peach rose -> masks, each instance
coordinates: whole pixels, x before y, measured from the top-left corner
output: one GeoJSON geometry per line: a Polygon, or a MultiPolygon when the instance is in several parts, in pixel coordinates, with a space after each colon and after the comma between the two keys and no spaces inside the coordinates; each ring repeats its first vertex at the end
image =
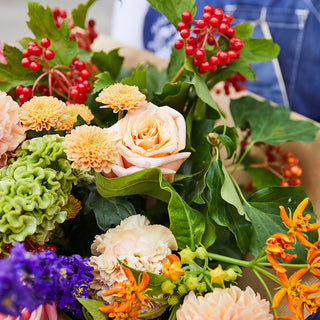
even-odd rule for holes
{"type": "Polygon", "coordinates": [[[172,182],[174,175],[181,165],[189,156],[190,152],[178,152],[185,148],[186,134],[185,118],[177,111],[167,106],[158,107],[150,102],[136,109],[134,112],[127,113],[125,117],[108,129],[116,132],[123,138],[119,143],[119,156],[116,164],[111,166],[111,174],[105,176],[109,177],[124,176],[146,168],[152,168],[156,167],[160,168],[164,177],[168,182],[172,182]]]}

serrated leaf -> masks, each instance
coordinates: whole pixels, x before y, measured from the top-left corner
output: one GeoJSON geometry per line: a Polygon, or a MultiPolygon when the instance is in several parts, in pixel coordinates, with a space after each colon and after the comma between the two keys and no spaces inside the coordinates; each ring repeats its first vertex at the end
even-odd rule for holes
{"type": "Polygon", "coordinates": [[[78,7],[74,8],[71,13],[74,25],[84,29],[85,27],[86,18],[88,9],[97,1],[95,0],[90,0],[85,4],[79,4],[78,7]]]}
{"type": "Polygon", "coordinates": [[[247,22],[243,22],[243,23],[236,25],[232,28],[234,28],[236,32],[235,37],[237,37],[243,39],[243,40],[250,39],[251,36],[254,30],[253,27],[252,23],[247,22]]]}
{"type": "Polygon", "coordinates": [[[37,77],[37,73],[32,72],[29,68],[23,68],[21,65],[21,60],[23,57],[21,51],[15,47],[10,46],[5,44],[3,49],[4,53],[7,63],[5,64],[0,64],[0,90],[4,91],[6,92],[20,84],[26,86],[32,86],[37,77]]]}
{"type": "Polygon", "coordinates": [[[259,190],[269,187],[278,186],[280,185],[281,179],[277,177],[270,172],[262,168],[257,168],[247,167],[246,170],[250,177],[252,181],[252,185],[259,190]]]}
{"type": "Polygon", "coordinates": [[[97,224],[101,230],[105,231],[109,229],[113,225],[119,225],[122,220],[132,215],[136,214],[135,209],[131,202],[122,197],[116,197],[104,198],[96,192],[91,192],[86,202],[86,207],[94,212],[96,218],[97,224]]]}
{"type": "Polygon", "coordinates": [[[101,307],[105,305],[102,301],[99,301],[92,299],[77,298],[77,299],[89,313],[92,316],[93,320],[106,320],[108,316],[100,311],[99,312],[99,307],[101,307]]]}
{"type": "Polygon", "coordinates": [[[170,227],[177,241],[179,248],[184,248],[187,246],[193,248],[200,243],[205,228],[204,217],[200,212],[192,208],[186,203],[169,183],[163,179],[161,172],[159,168],[151,168],[149,169],[145,169],[132,174],[120,177],[108,179],[100,174],[96,173],[96,182],[97,190],[103,197],[126,196],[135,194],[146,195],[156,198],[168,203],[168,210],[170,222],[170,227]]]}
{"type": "Polygon", "coordinates": [[[122,79],[120,83],[132,86],[137,86],[139,89],[139,91],[145,94],[147,93],[146,87],[147,89],[146,80],[147,69],[142,69],[142,67],[140,64],[132,73],[130,77],[122,79]]]}
{"type": "Polygon", "coordinates": [[[281,144],[288,141],[294,141],[310,143],[313,142],[320,128],[310,121],[304,120],[290,120],[290,111],[283,106],[272,107],[268,101],[260,101],[248,96],[236,100],[232,100],[230,104],[230,110],[236,126],[242,128],[250,128],[251,132],[251,138],[253,142],[265,142],[266,144],[275,145],[281,144]]]}
{"type": "Polygon", "coordinates": [[[181,13],[187,10],[189,11],[194,15],[196,11],[195,3],[194,5],[195,0],[160,0],[162,1],[156,0],[148,0],[148,1],[153,8],[157,10],[165,16],[166,16],[171,23],[172,23],[175,27],[180,20],[181,22],[181,13]]]}
{"type": "Polygon", "coordinates": [[[111,77],[110,73],[107,71],[103,72],[96,75],[97,80],[94,82],[93,87],[93,93],[97,93],[111,85],[115,83],[114,82],[111,77]]]}
{"type": "Polygon", "coordinates": [[[108,71],[110,74],[111,78],[115,81],[119,75],[121,70],[124,59],[125,58],[121,57],[118,53],[120,48],[116,48],[107,53],[103,51],[98,52],[94,52],[92,56],[92,60],[93,64],[97,67],[100,72],[103,72],[108,71]]]}
{"type": "MultiPolygon", "coordinates": [[[[293,212],[301,201],[307,196],[301,185],[296,187],[278,187],[266,188],[253,194],[244,205],[247,214],[252,222],[252,228],[253,232],[250,246],[250,250],[255,257],[259,253],[265,245],[266,240],[273,234],[278,232],[287,234],[287,229],[281,220],[279,206],[282,205],[285,209],[289,208],[293,212]]],[[[301,246],[297,246],[298,261],[302,262],[305,260],[306,252],[305,248],[301,246]]],[[[310,202],[303,215],[310,214],[312,217],[312,221],[315,222],[315,216],[310,202]]],[[[308,232],[309,242],[315,242],[317,238],[317,232],[308,232]]]]}

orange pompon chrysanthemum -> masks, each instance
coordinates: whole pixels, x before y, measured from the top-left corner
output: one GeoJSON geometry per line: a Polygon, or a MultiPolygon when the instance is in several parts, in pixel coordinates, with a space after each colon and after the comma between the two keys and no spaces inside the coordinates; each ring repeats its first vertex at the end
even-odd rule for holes
{"type": "Polygon", "coordinates": [[[67,135],[64,143],[68,160],[73,161],[72,167],[78,169],[90,170],[92,167],[95,171],[99,172],[110,173],[110,165],[114,164],[118,155],[118,149],[117,144],[120,138],[117,134],[109,132],[107,128],[102,128],[94,126],[83,125],[73,129],[69,135],[67,135]]]}
{"type": "Polygon", "coordinates": [[[67,220],[72,219],[76,217],[79,211],[82,209],[81,202],[72,195],[69,195],[67,203],[63,208],[63,210],[67,211],[66,221],[67,220]]]}
{"type": "Polygon", "coordinates": [[[19,119],[22,123],[25,130],[31,130],[40,131],[44,129],[48,130],[51,128],[57,128],[60,122],[64,120],[66,116],[66,106],[64,102],[60,100],[55,97],[49,96],[43,96],[39,97],[34,97],[30,100],[22,105],[19,111],[19,119]]]}
{"type": "Polygon", "coordinates": [[[277,271],[282,273],[287,272],[285,268],[279,265],[279,264],[274,257],[275,256],[286,262],[290,261],[292,258],[296,258],[298,256],[295,254],[290,254],[284,251],[286,249],[291,249],[291,243],[295,243],[293,238],[281,233],[277,233],[270,236],[266,242],[267,246],[266,248],[267,258],[273,268],[277,271]]]}
{"type": "Polygon", "coordinates": [[[114,113],[125,110],[130,112],[146,103],[146,96],[140,92],[137,86],[124,85],[120,83],[117,83],[106,88],[102,91],[96,99],[96,101],[105,104],[105,106],[101,106],[101,108],[112,108],[114,113]]]}
{"type": "Polygon", "coordinates": [[[297,237],[301,244],[308,247],[312,247],[314,245],[309,242],[306,238],[303,233],[309,231],[313,231],[320,228],[320,222],[316,223],[308,223],[312,215],[308,214],[303,217],[302,215],[304,211],[308,204],[309,198],[305,198],[304,200],[300,202],[293,214],[292,217],[289,218],[283,206],[280,206],[280,215],[285,225],[289,228],[288,233],[289,237],[297,237]]]}
{"type": "Polygon", "coordinates": [[[66,112],[67,116],[64,121],[60,123],[56,130],[61,131],[66,131],[68,134],[72,130],[77,120],[78,116],[80,116],[88,125],[94,118],[94,116],[91,111],[86,105],[82,104],[68,104],[70,105],[66,105],[66,112]]]}

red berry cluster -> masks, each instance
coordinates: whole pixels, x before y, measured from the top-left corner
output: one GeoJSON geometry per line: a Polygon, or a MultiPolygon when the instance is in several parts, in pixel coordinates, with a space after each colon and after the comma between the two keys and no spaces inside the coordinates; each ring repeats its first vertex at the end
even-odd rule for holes
{"type": "Polygon", "coordinates": [[[24,102],[28,101],[32,96],[32,89],[29,87],[21,85],[19,85],[15,88],[15,92],[18,97],[19,101],[19,102],[20,107],[24,102]]]}
{"type": "MultiPolygon", "coordinates": [[[[68,93],[70,98],[74,99],[76,104],[82,104],[87,100],[87,95],[91,90],[91,85],[88,79],[90,76],[90,71],[86,67],[86,65],[84,61],[78,59],[74,59],[71,64],[68,72],[67,70],[67,76],[70,81],[71,85],[68,93]]],[[[67,103],[72,103],[72,101],[68,100],[67,103]]]]}
{"type": "Polygon", "coordinates": [[[177,49],[181,49],[185,47],[185,54],[193,57],[193,65],[198,67],[199,73],[205,73],[209,71],[213,72],[217,70],[218,66],[225,65],[240,57],[240,51],[243,47],[243,40],[235,37],[235,29],[230,26],[233,19],[232,14],[228,13],[225,14],[221,8],[216,8],[211,5],[206,5],[203,10],[203,14],[202,19],[194,20],[190,11],[184,11],[181,16],[182,20],[177,24],[177,28],[180,32],[181,39],[175,40],[174,47],[177,49]],[[229,51],[221,51],[216,35],[224,37],[229,42],[229,51]],[[205,44],[216,47],[217,53],[208,58],[205,51],[205,44]]]}
{"type": "Polygon", "coordinates": [[[25,68],[30,68],[33,72],[37,72],[41,69],[43,68],[43,64],[45,60],[52,60],[55,56],[55,54],[53,50],[47,48],[51,45],[49,38],[43,38],[40,42],[40,47],[37,42],[31,40],[28,44],[28,48],[24,49],[22,52],[23,57],[21,61],[21,65],[25,68]]]}
{"type": "Polygon", "coordinates": [[[280,175],[282,179],[280,186],[294,186],[301,185],[301,180],[300,178],[302,174],[302,169],[298,165],[300,160],[290,151],[285,152],[282,146],[275,147],[268,145],[266,151],[266,153],[269,165],[273,166],[280,175]]]}
{"type": "Polygon", "coordinates": [[[228,95],[230,94],[230,89],[233,88],[237,93],[246,89],[246,85],[244,84],[247,80],[244,76],[237,72],[236,72],[224,80],[224,86],[223,86],[225,94],[228,95]]]}
{"type": "Polygon", "coordinates": [[[66,10],[61,10],[60,8],[56,7],[52,9],[52,13],[54,18],[54,22],[57,28],[59,28],[60,27],[63,20],[67,18],[67,14],[66,10]]]}

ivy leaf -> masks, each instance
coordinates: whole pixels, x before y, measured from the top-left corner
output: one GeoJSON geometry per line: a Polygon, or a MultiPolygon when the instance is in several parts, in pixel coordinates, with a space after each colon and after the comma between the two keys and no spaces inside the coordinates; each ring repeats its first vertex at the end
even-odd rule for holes
{"type": "Polygon", "coordinates": [[[182,12],[187,10],[189,11],[194,15],[196,11],[195,3],[194,5],[195,0],[160,0],[162,1],[156,0],[148,0],[148,1],[153,8],[157,10],[165,16],[166,16],[169,21],[175,26],[177,25],[180,20],[181,22],[181,16],[182,12]]]}
{"type": "Polygon", "coordinates": [[[106,320],[108,316],[100,311],[99,312],[99,307],[101,307],[105,305],[105,303],[101,301],[98,301],[93,299],[77,298],[77,299],[89,313],[92,316],[93,320],[106,320]]]}
{"type": "Polygon", "coordinates": [[[110,74],[111,78],[115,81],[119,75],[121,70],[124,59],[125,58],[121,57],[118,53],[120,48],[116,48],[107,53],[103,51],[98,52],[94,52],[92,56],[92,60],[93,64],[97,67],[100,72],[103,72],[108,71],[110,74]]]}
{"type": "Polygon", "coordinates": [[[135,209],[131,202],[126,199],[122,197],[115,197],[105,198],[103,197],[95,191],[92,191],[89,196],[86,202],[86,208],[91,209],[94,213],[96,218],[97,224],[101,230],[105,231],[113,225],[119,225],[122,220],[132,215],[135,215],[136,213],[135,209]]]}
{"type": "Polygon", "coordinates": [[[251,134],[252,142],[263,142],[272,145],[277,145],[289,141],[294,141],[310,143],[313,142],[320,128],[310,121],[304,120],[290,120],[290,111],[283,106],[272,107],[268,101],[260,101],[248,96],[236,100],[232,100],[230,106],[231,113],[236,126],[242,128],[250,128],[251,134]]]}
{"type": "Polygon", "coordinates": [[[97,1],[95,0],[90,0],[85,4],[79,4],[78,7],[74,8],[71,13],[74,25],[75,25],[83,29],[85,28],[85,25],[87,13],[88,9],[97,1]]]}
{"type": "MultiPolygon", "coordinates": [[[[244,205],[247,214],[252,222],[252,238],[250,244],[250,250],[254,256],[258,255],[265,245],[267,239],[274,233],[287,233],[287,228],[283,223],[279,213],[280,213],[279,206],[282,205],[288,211],[288,207],[293,212],[301,201],[307,196],[301,185],[296,187],[278,187],[266,188],[253,194],[244,205]]],[[[296,248],[298,259],[293,260],[301,262],[305,261],[306,253],[305,247],[299,244],[296,248]]],[[[316,219],[310,202],[304,212],[304,216],[310,214],[314,223],[316,219]]],[[[317,232],[308,232],[308,240],[314,243],[317,239],[317,232]]]]}
{"type": "Polygon", "coordinates": [[[159,168],[152,168],[139,171],[130,175],[109,179],[100,174],[96,173],[96,182],[97,190],[103,197],[126,196],[136,194],[152,196],[153,197],[168,203],[168,210],[170,222],[170,227],[177,241],[179,248],[184,248],[188,246],[193,249],[199,244],[203,235],[205,227],[204,216],[198,211],[192,208],[186,203],[169,183],[163,179],[161,172],[159,168]]]}
{"type": "Polygon", "coordinates": [[[278,186],[280,185],[281,179],[277,177],[270,172],[262,168],[258,168],[246,167],[246,170],[250,177],[252,181],[252,185],[259,190],[269,187],[278,186]]]}
{"type": "Polygon", "coordinates": [[[48,6],[46,9],[41,5],[35,2],[30,1],[28,4],[28,14],[31,19],[27,22],[28,28],[32,31],[36,38],[36,41],[39,42],[44,37],[48,37],[51,42],[50,48],[55,52],[55,58],[47,63],[51,65],[55,65],[59,64],[68,66],[76,55],[77,55],[78,49],[77,43],[75,39],[70,39],[70,31],[69,26],[67,20],[64,20],[59,28],[56,27],[51,9],[48,6]]]}
{"type": "Polygon", "coordinates": [[[93,89],[93,93],[97,93],[111,85],[115,83],[114,82],[111,77],[110,73],[107,71],[104,72],[96,75],[97,80],[94,82],[93,89]]]}
{"type": "Polygon", "coordinates": [[[33,72],[28,68],[23,68],[21,65],[21,60],[23,57],[21,51],[15,47],[10,46],[6,44],[4,46],[4,55],[8,64],[0,64],[0,90],[4,91],[6,92],[20,84],[24,86],[32,86],[37,77],[37,74],[33,72]]]}
{"type": "Polygon", "coordinates": [[[221,141],[225,147],[227,152],[227,158],[230,159],[235,151],[236,151],[239,141],[239,136],[236,128],[234,127],[226,127],[225,133],[223,133],[224,131],[224,126],[219,126],[214,128],[213,132],[218,133],[217,138],[217,139],[221,141]]]}

